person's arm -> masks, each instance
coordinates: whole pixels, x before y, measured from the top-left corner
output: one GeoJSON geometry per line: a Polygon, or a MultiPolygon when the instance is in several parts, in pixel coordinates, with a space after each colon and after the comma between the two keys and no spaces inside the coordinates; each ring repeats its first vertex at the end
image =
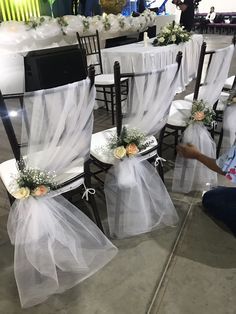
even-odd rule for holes
{"type": "Polygon", "coordinates": [[[190,144],[180,144],[177,146],[177,150],[180,154],[181,155],[186,158],[195,159],[197,160],[206,166],[210,169],[222,175],[226,174],[218,167],[218,166],[215,159],[209,157],[201,153],[194,145],[190,144]]]}

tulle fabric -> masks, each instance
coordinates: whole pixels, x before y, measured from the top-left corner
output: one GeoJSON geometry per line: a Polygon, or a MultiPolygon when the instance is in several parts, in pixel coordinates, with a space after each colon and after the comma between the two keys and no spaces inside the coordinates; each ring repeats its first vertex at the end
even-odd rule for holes
{"type": "MultiPolygon", "coordinates": [[[[21,200],[16,200],[10,210],[8,222],[8,231],[11,241],[15,245],[14,268],[16,280],[22,307],[27,307],[35,305],[44,301],[52,294],[62,292],[90,276],[108,263],[118,251],[113,245],[90,219],[85,216],[80,210],[65,199],[60,193],[73,189],[84,182],[80,179],[42,197],[31,197],[21,200]]],[[[62,180],[64,172],[70,169],[81,169],[80,167],[88,157],[93,123],[93,109],[95,101],[95,88],[90,89],[89,79],[57,88],[30,93],[25,96],[25,104],[29,119],[23,130],[22,142],[29,141],[22,153],[26,154],[24,160],[27,167],[37,168],[41,170],[54,171],[56,175],[56,180],[62,180]]]]}
{"type": "Polygon", "coordinates": [[[106,201],[109,212],[108,219],[111,236],[122,238],[148,232],[166,226],[173,226],[177,224],[178,220],[178,216],[168,193],[161,179],[153,167],[148,161],[137,158],[128,158],[121,162],[118,162],[116,166],[111,169],[106,177],[105,187],[106,201]]]}
{"type": "MultiPolygon", "coordinates": [[[[172,190],[176,192],[188,193],[191,191],[202,191],[206,189],[206,184],[209,184],[213,186],[217,186],[217,174],[208,168],[198,161],[194,159],[187,159],[183,157],[179,154],[177,154],[174,171],[173,179],[172,190]]],[[[201,123],[197,122],[189,125],[186,129],[183,134],[182,143],[185,144],[190,143],[194,145],[205,155],[211,158],[216,158],[216,146],[208,131],[205,126],[201,123]]]]}
{"type": "MultiPolygon", "coordinates": [[[[163,227],[165,225],[172,226],[176,224],[178,220],[177,214],[173,204],[167,191],[155,168],[146,161],[144,157],[135,156],[121,161],[117,161],[114,166],[110,168],[107,174],[105,182],[105,194],[107,203],[108,219],[110,233],[114,236],[121,238],[151,231],[151,230],[163,227]]],[[[155,135],[165,124],[176,89],[177,79],[177,64],[173,64],[165,67],[162,71],[134,77],[130,85],[129,104],[128,111],[124,120],[124,124],[129,128],[135,127],[148,135],[155,135]]]]}
{"type": "Polygon", "coordinates": [[[236,104],[226,106],[224,111],[223,122],[223,138],[221,148],[221,153],[224,153],[228,151],[232,146],[235,142],[236,136],[236,104]]]}
{"type": "Polygon", "coordinates": [[[90,276],[97,271],[116,255],[116,249],[91,220],[62,196],[57,196],[53,198],[46,197],[39,199],[31,197],[27,200],[17,200],[12,207],[8,223],[8,230],[11,241],[15,246],[15,265],[14,270],[21,303],[23,307],[29,307],[44,301],[51,295],[56,293],[60,293],[72,287],[90,276]]]}
{"type": "Polygon", "coordinates": [[[213,54],[212,59],[210,63],[209,68],[202,87],[200,87],[198,99],[203,99],[211,108],[215,104],[219,97],[225,82],[228,76],[230,65],[234,51],[234,47],[235,46],[231,45],[225,48],[219,49],[213,54]]]}

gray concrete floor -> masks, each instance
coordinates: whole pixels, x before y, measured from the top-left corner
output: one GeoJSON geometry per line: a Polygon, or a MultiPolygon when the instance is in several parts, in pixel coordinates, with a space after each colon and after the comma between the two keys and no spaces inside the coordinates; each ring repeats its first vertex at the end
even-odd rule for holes
{"type": "MultiPolygon", "coordinates": [[[[199,192],[185,195],[170,192],[172,198],[180,217],[179,224],[174,228],[165,228],[161,230],[131,238],[113,241],[119,249],[118,255],[106,266],[100,271],[74,288],[61,295],[55,295],[42,304],[26,310],[21,310],[13,272],[13,257],[14,250],[9,241],[6,230],[6,223],[9,210],[9,206],[4,188],[0,183],[0,314],[16,314],[20,313],[43,314],[142,314],[147,313],[154,314],[193,314],[197,313],[210,314],[236,314],[236,239],[224,228],[211,219],[202,211],[199,192]]],[[[230,43],[231,36],[207,35],[208,49],[222,47],[230,43]]],[[[110,115],[102,110],[96,110],[95,115],[95,130],[97,131],[110,126],[110,115]]],[[[0,125],[0,162],[11,158],[10,150],[1,122],[0,125]]],[[[165,174],[167,189],[171,184],[173,161],[173,154],[167,151],[165,156],[168,160],[165,174]]],[[[106,209],[104,200],[97,192],[97,201],[106,226],[106,209]]],[[[230,74],[236,74],[236,57],[235,55],[230,70],[230,74]]],[[[194,84],[190,84],[185,93],[192,90],[194,84]]],[[[176,97],[181,98],[183,94],[176,97]]]]}

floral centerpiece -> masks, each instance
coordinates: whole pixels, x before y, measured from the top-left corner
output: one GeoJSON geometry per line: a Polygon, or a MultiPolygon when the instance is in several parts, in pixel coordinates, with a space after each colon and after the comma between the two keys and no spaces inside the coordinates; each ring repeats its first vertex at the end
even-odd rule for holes
{"type": "Polygon", "coordinates": [[[118,137],[115,135],[111,137],[108,144],[108,148],[113,151],[113,153],[114,157],[118,159],[122,159],[126,157],[133,157],[139,152],[143,150],[147,147],[148,147],[149,143],[147,143],[147,139],[146,135],[135,128],[127,129],[127,127],[123,127],[120,136],[118,137]]]}
{"type": "Polygon", "coordinates": [[[183,42],[187,42],[190,38],[191,34],[184,29],[184,27],[177,24],[176,24],[174,20],[173,22],[162,28],[161,32],[160,32],[154,40],[153,43],[154,46],[165,46],[171,44],[177,44],[177,45],[183,42]]]}
{"type": "Polygon", "coordinates": [[[12,191],[12,195],[17,199],[25,199],[31,196],[37,197],[46,195],[50,190],[55,190],[57,187],[55,180],[56,175],[50,172],[44,171],[37,169],[24,167],[22,170],[18,170],[18,174],[14,178],[14,180],[11,186],[12,191]]]}
{"type": "Polygon", "coordinates": [[[215,114],[214,110],[209,107],[203,100],[198,101],[194,99],[191,112],[191,116],[189,120],[189,124],[193,123],[200,122],[207,126],[211,126],[213,124],[215,116],[215,114]]]}
{"type": "Polygon", "coordinates": [[[101,7],[103,8],[104,12],[108,14],[112,13],[113,14],[117,14],[121,12],[126,3],[126,0],[100,0],[101,7]]]}

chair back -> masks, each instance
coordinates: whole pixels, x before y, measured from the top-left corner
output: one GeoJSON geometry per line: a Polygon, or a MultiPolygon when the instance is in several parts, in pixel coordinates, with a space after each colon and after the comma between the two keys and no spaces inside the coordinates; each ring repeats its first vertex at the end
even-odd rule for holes
{"type": "Polygon", "coordinates": [[[120,67],[119,62],[115,62],[114,67],[115,94],[116,98],[116,107],[117,135],[120,135],[122,128],[122,123],[127,124],[133,128],[137,127],[148,135],[153,135],[157,133],[166,122],[169,112],[170,106],[177,89],[178,75],[182,57],[182,53],[180,51],[177,56],[175,64],[167,65],[163,69],[150,71],[151,72],[137,73],[120,73],[120,67]],[[130,85],[128,99],[128,107],[123,122],[123,118],[121,102],[121,78],[130,78],[130,85]]]}
{"type": "Polygon", "coordinates": [[[228,74],[234,50],[233,44],[225,48],[211,51],[206,51],[206,43],[203,43],[201,49],[200,57],[199,62],[196,82],[193,99],[202,99],[209,104],[212,108],[218,100],[228,74]],[[206,71],[203,70],[204,66],[206,66],[206,71]]]}
{"type": "Polygon", "coordinates": [[[74,45],[68,46],[32,51],[30,52],[24,57],[25,75],[25,91],[33,91],[43,89],[48,89],[54,87],[60,86],[82,80],[86,78],[87,74],[87,64],[83,62],[85,62],[85,51],[82,49],[78,49],[78,45],[74,45]]]}
{"type": "Polygon", "coordinates": [[[96,29],[96,33],[94,34],[84,36],[80,36],[79,32],[76,33],[80,49],[85,51],[85,54],[84,65],[93,65],[95,69],[95,75],[98,75],[103,73],[103,69],[102,62],[100,46],[99,35],[98,31],[96,29]]]}
{"type": "MultiPolygon", "coordinates": [[[[62,139],[67,131],[71,133],[68,137],[72,136],[72,131],[70,131],[69,125],[75,123],[74,128],[77,129],[78,135],[76,142],[80,140],[83,127],[86,122],[81,121],[82,116],[90,117],[94,106],[93,97],[93,93],[95,99],[95,90],[91,91],[94,81],[94,70],[91,66],[89,70],[90,82],[84,80],[74,83],[55,88],[22,94],[16,95],[9,95],[3,96],[0,90],[0,116],[4,127],[14,156],[17,161],[20,161],[22,156],[28,155],[40,151],[45,151],[51,144],[52,140],[54,136],[54,143],[51,150],[52,154],[56,147],[62,146],[66,144],[62,139]],[[86,91],[87,86],[89,86],[89,90],[86,91]],[[73,109],[75,113],[73,117],[73,109]],[[85,116],[86,109],[88,111],[85,116]],[[55,136],[59,136],[57,140],[55,136]]],[[[87,124],[93,125],[93,118],[89,123],[87,124]]],[[[71,150],[76,143],[73,143],[71,150]]],[[[46,157],[42,153],[42,158],[46,157]]],[[[83,144],[84,138],[81,139],[83,144]]]]}

